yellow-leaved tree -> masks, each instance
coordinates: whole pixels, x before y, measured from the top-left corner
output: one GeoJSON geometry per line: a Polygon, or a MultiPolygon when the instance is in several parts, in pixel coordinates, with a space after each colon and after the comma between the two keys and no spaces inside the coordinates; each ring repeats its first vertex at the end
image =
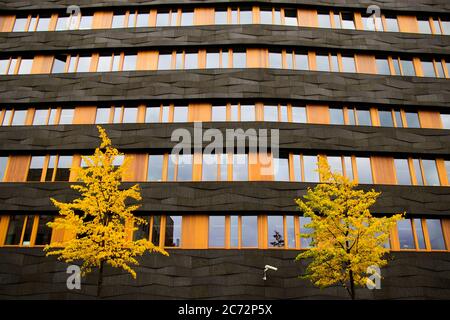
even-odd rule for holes
{"type": "Polygon", "coordinates": [[[310,217],[310,222],[306,224],[304,228],[309,228],[310,233],[301,235],[311,240],[309,249],[301,253],[296,257],[297,261],[305,259],[309,263],[304,274],[301,278],[308,279],[316,286],[323,288],[335,285],[343,286],[349,294],[351,299],[355,299],[355,287],[364,286],[368,283],[375,285],[369,276],[376,272],[376,268],[372,268],[372,273],[368,275],[368,267],[374,266],[381,268],[387,264],[386,253],[390,250],[384,245],[388,242],[390,230],[403,215],[397,214],[390,217],[373,217],[369,209],[376,201],[380,193],[373,190],[367,191],[355,189],[357,184],[340,174],[331,171],[325,158],[319,157],[318,170],[322,182],[316,185],[314,189],[308,188],[306,195],[301,199],[295,200],[305,217],[310,217]]]}
{"type": "Polygon", "coordinates": [[[133,230],[137,229],[137,225],[146,224],[145,220],[134,215],[133,212],[139,208],[138,203],[130,205],[126,202],[132,200],[137,201],[141,200],[140,189],[137,184],[127,189],[121,188],[122,175],[127,174],[128,160],[124,161],[122,165],[114,166],[114,160],[119,156],[124,156],[113,146],[104,129],[98,126],[101,142],[100,148],[96,148],[94,155],[82,157],[86,166],[73,169],[81,183],[70,186],[82,196],[69,203],[60,202],[52,198],[53,203],[59,210],[60,217],[47,225],[54,230],[61,229],[73,235],[72,239],[62,243],[54,242],[46,246],[47,255],[57,255],[58,259],[68,263],[80,261],[83,276],[89,273],[95,268],[99,268],[98,287],[97,295],[100,295],[103,278],[103,269],[105,264],[125,270],[136,279],[136,273],[131,266],[139,264],[136,257],[141,256],[146,252],[155,252],[168,255],[166,251],[146,239],[142,239],[135,241],[129,237],[130,229],[126,224],[133,226],[133,230]]]}

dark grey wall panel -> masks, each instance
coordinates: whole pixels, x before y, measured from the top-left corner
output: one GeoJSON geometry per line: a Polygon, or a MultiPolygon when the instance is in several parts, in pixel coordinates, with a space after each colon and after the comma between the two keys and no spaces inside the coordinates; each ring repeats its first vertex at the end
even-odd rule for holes
{"type": "Polygon", "coordinates": [[[373,75],[346,73],[336,73],[271,69],[207,69],[209,70],[164,71],[148,71],[66,74],[50,75],[6,76],[0,77],[0,100],[2,104],[19,103],[37,103],[84,102],[127,100],[193,99],[218,98],[229,99],[256,98],[283,99],[300,99],[314,101],[346,102],[419,106],[431,106],[450,107],[450,81],[445,79],[373,75]]]}
{"type": "MultiPolygon", "coordinates": [[[[241,214],[262,213],[299,213],[293,200],[304,195],[308,187],[314,187],[313,183],[271,182],[177,182],[155,183],[144,182],[140,183],[142,199],[139,211],[143,213],[196,213],[221,214],[233,212],[241,214]]],[[[432,187],[375,185],[374,189],[383,192],[371,211],[377,214],[386,214],[404,212],[413,215],[450,216],[450,187],[432,187]]],[[[51,203],[49,199],[53,197],[61,201],[70,201],[79,195],[68,187],[70,183],[56,182],[54,183],[0,183],[0,207],[2,213],[13,212],[19,214],[50,212],[56,213],[56,209],[51,203]]],[[[125,186],[131,186],[128,182],[125,186]]]]}
{"type": "MultiPolygon", "coordinates": [[[[138,277],[135,281],[129,275],[109,267],[105,267],[101,299],[297,299],[349,299],[344,288],[332,287],[323,290],[313,287],[308,281],[297,278],[305,270],[306,264],[294,261],[298,251],[286,250],[169,250],[169,257],[148,254],[139,259],[140,266],[135,268],[138,277]],[[269,273],[266,281],[262,281],[262,268],[267,264],[276,266],[279,271],[269,273]]],[[[67,264],[58,261],[53,257],[45,257],[42,249],[18,248],[0,248],[0,299],[95,299],[97,291],[97,271],[82,279],[81,290],[68,290],[66,286],[67,274],[67,264]]],[[[382,271],[381,290],[357,289],[357,299],[450,299],[450,253],[410,252],[394,252],[388,265],[382,271]]]]}
{"type": "Polygon", "coordinates": [[[36,52],[53,54],[55,50],[66,52],[73,50],[90,50],[95,52],[101,49],[120,50],[148,48],[153,48],[197,46],[201,47],[212,46],[226,47],[231,46],[279,46],[286,48],[293,46],[298,46],[311,49],[316,48],[322,48],[342,50],[381,52],[398,52],[404,54],[421,54],[450,55],[450,36],[433,36],[407,33],[369,32],[351,30],[306,28],[265,25],[221,26],[206,26],[184,27],[111,29],[107,30],[89,30],[58,32],[0,33],[0,51],[5,53],[36,52]]]}
{"type": "MultiPolygon", "coordinates": [[[[270,136],[270,129],[279,129],[279,139],[281,151],[308,150],[314,151],[341,152],[354,154],[369,153],[373,154],[414,155],[421,154],[429,156],[445,156],[450,155],[450,130],[424,129],[401,129],[377,127],[320,125],[306,124],[253,122],[219,123],[202,123],[203,131],[211,128],[219,129],[226,140],[226,130],[240,128],[244,130],[253,129],[257,130],[266,129],[270,136]]],[[[60,152],[81,152],[87,150],[93,150],[99,145],[98,131],[95,125],[66,125],[64,126],[34,126],[0,127],[0,153],[5,154],[12,152],[43,152],[47,151],[60,152]]],[[[171,123],[173,124],[136,124],[104,125],[114,145],[124,152],[131,152],[137,150],[149,151],[166,150],[173,148],[179,141],[171,141],[172,131],[181,128],[189,130],[194,138],[193,124],[171,123]]],[[[211,142],[205,141],[202,146],[206,146],[211,142]]]]}
{"type": "Polygon", "coordinates": [[[109,0],[96,1],[84,0],[43,0],[28,0],[26,1],[0,1],[0,10],[19,10],[42,9],[55,8],[64,9],[71,5],[78,5],[84,8],[111,7],[115,7],[139,5],[173,5],[196,4],[207,4],[250,3],[278,3],[283,4],[321,6],[328,6],[352,8],[359,8],[363,10],[372,4],[380,6],[384,10],[415,11],[448,12],[450,9],[450,4],[445,0],[344,0],[256,0],[252,1],[246,0],[152,0],[135,0],[131,1],[109,0]]]}

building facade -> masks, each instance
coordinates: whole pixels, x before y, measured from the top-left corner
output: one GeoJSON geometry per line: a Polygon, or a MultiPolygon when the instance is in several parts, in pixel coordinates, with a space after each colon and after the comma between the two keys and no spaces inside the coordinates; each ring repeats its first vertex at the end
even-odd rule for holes
{"type": "Polygon", "coordinates": [[[317,289],[297,277],[306,266],[293,260],[309,243],[299,236],[309,230],[294,201],[320,180],[315,170],[319,156],[325,156],[332,168],[357,181],[363,189],[373,188],[382,193],[371,213],[378,216],[407,213],[390,235],[391,262],[384,270],[381,290],[359,289],[358,296],[369,299],[450,298],[450,4],[447,0],[387,1],[344,0],[276,0],[102,1],[28,0],[24,1],[0,1],[0,207],[0,298],[48,298],[63,299],[94,298],[96,293],[96,273],[85,279],[81,290],[69,291],[66,286],[66,265],[44,255],[42,248],[47,242],[70,240],[70,232],[53,232],[45,225],[58,215],[49,197],[68,202],[77,195],[68,186],[77,179],[69,169],[84,165],[80,156],[91,154],[99,142],[96,125],[102,125],[120,151],[132,160],[129,174],[123,178],[125,185],[140,184],[143,198],[138,214],[146,218],[149,225],[130,234],[130,238],[146,237],[168,250],[171,256],[145,256],[137,268],[138,280],[115,270],[106,269],[102,298],[229,299],[233,298],[274,299],[348,298],[343,288],[317,289]],[[194,137],[198,132],[193,123],[202,125],[200,136],[208,129],[216,129],[226,137],[227,130],[278,130],[279,152],[268,150],[257,152],[230,150],[212,155],[203,152],[211,140],[203,139],[193,153],[170,157],[171,151],[178,141],[171,139],[174,130],[183,129],[194,137]],[[261,274],[266,263],[279,268],[264,281],[261,274]],[[270,159],[269,171],[263,159],[270,159]]]}

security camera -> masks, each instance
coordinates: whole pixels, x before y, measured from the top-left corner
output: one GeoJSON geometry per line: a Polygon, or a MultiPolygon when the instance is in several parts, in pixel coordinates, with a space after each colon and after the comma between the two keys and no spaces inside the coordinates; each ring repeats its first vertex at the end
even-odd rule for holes
{"type": "Polygon", "coordinates": [[[276,271],[279,269],[275,267],[270,265],[265,265],[263,277],[264,282],[266,279],[267,281],[267,271],[272,270],[272,271],[276,271]]]}

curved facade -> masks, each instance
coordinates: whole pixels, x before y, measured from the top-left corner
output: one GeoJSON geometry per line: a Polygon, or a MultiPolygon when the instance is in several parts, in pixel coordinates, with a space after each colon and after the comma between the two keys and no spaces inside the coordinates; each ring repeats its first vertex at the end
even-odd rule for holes
{"type": "Polygon", "coordinates": [[[42,245],[71,237],[65,232],[50,233],[44,225],[58,214],[48,198],[69,201],[76,195],[68,186],[76,180],[69,169],[82,165],[81,156],[92,153],[98,143],[96,125],[104,125],[114,145],[133,160],[129,175],[124,182],[141,184],[143,202],[137,213],[149,221],[148,227],[129,237],[147,237],[170,252],[170,258],[146,256],[142,259],[137,282],[107,268],[102,298],[197,299],[346,299],[345,289],[331,288],[322,291],[297,278],[305,266],[293,261],[297,253],[306,248],[300,237],[305,222],[293,201],[320,180],[313,171],[319,156],[325,156],[333,168],[358,181],[363,189],[374,188],[383,193],[372,211],[378,217],[406,211],[406,219],[390,234],[391,262],[383,271],[382,290],[359,290],[358,297],[370,299],[450,299],[450,46],[450,5],[447,0],[391,1],[339,0],[179,1],[0,1],[0,198],[0,268],[4,271],[0,281],[0,298],[41,298],[62,299],[95,298],[96,273],[85,279],[81,291],[68,291],[65,286],[65,265],[43,255],[42,245]],[[209,128],[229,140],[229,130],[241,129],[250,136],[263,132],[280,143],[278,153],[268,150],[251,153],[249,145],[208,156],[202,153],[209,141],[198,143],[193,154],[172,159],[169,154],[177,142],[170,139],[176,129],[202,136],[209,128]],[[261,277],[265,263],[280,268],[265,281],[261,277]],[[269,158],[279,169],[265,172],[260,155],[269,158]],[[372,17],[365,12],[372,3],[381,7],[380,17],[372,17]],[[272,242],[273,230],[282,235],[283,244],[272,242]],[[78,4],[80,14],[67,13],[67,7],[78,4]]]}

